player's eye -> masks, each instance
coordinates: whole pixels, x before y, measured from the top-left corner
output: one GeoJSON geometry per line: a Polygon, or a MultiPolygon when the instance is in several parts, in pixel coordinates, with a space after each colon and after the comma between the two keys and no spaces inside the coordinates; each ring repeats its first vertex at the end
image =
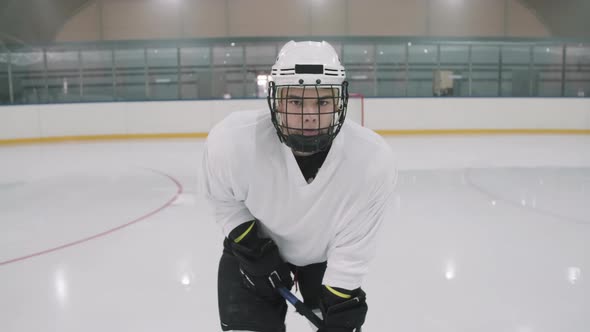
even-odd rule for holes
{"type": "Polygon", "coordinates": [[[302,101],[298,99],[289,99],[288,102],[291,105],[296,106],[300,106],[302,105],[302,101]]]}
{"type": "Polygon", "coordinates": [[[323,100],[320,100],[318,104],[322,107],[327,106],[331,104],[331,101],[326,99],[321,99],[323,100]]]}

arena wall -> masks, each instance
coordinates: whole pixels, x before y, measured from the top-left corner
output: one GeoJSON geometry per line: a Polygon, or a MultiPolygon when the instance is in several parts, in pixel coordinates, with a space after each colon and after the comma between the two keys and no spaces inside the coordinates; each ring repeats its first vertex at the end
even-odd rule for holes
{"type": "MultiPolygon", "coordinates": [[[[188,137],[205,137],[212,126],[231,112],[245,110],[263,109],[267,108],[265,99],[247,99],[243,100],[218,100],[151,102],[127,102],[8,106],[0,107],[0,143],[8,144],[34,142],[49,142],[69,140],[145,138],[188,137]]],[[[366,126],[383,135],[482,134],[590,134],[590,99],[583,98],[365,98],[364,103],[364,121],[366,126]]]]}

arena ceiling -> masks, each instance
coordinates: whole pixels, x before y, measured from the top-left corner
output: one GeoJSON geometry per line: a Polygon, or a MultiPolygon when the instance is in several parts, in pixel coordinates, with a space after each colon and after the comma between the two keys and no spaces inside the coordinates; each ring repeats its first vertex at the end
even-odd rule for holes
{"type": "MultiPolygon", "coordinates": [[[[77,13],[90,0],[0,0],[0,41],[7,43],[25,44],[51,42],[61,27],[69,18],[77,13]]],[[[590,0],[521,0],[523,4],[534,11],[539,18],[548,28],[553,36],[558,37],[590,38],[590,0]]]]}

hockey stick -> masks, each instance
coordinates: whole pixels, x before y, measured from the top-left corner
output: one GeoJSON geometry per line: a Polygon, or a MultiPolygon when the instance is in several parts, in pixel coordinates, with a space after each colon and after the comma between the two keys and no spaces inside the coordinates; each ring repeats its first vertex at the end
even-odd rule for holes
{"type": "MultiPolygon", "coordinates": [[[[305,317],[314,325],[318,328],[321,328],[324,324],[323,320],[322,320],[308,307],[302,302],[292,293],[288,289],[283,286],[276,288],[282,297],[290,303],[295,307],[296,311],[305,317]]],[[[361,328],[357,328],[356,332],[361,332],[361,328]]]]}
{"type": "Polygon", "coordinates": [[[314,325],[318,328],[321,328],[325,323],[308,307],[302,302],[292,293],[288,289],[282,286],[276,288],[282,297],[288,302],[295,307],[296,311],[305,317],[314,325]]]}
{"type": "Polygon", "coordinates": [[[311,323],[319,329],[324,326],[323,320],[313,313],[311,309],[302,302],[282,284],[281,279],[277,272],[273,271],[269,276],[269,280],[271,284],[279,293],[285,300],[295,307],[296,311],[307,318],[311,323]]]}
{"type": "MultiPolygon", "coordinates": [[[[282,284],[277,272],[273,271],[269,277],[269,280],[273,286],[285,300],[295,307],[296,311],[308,319],[313,325],[319,329],[324,326],[324,321],[319,317],[282,284]]],[[[361,328],[359,328],[354,331],[357,332],[361,332],[361,328]]]]}

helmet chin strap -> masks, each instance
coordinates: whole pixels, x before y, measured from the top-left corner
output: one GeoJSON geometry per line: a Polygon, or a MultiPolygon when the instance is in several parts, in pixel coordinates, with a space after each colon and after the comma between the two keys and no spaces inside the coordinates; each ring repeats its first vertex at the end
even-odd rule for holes
{"type": "Polygon", "coordinates": [[[296,135],[293,134],[286,136],[286,144],[291,147],[294,151],[298,152],[307,153],[314,153],[326,150],[330,145],[331,141],[331,137],[327,134],[323,134],[316,136],[311,137],[302,135],[296,135]]]}

